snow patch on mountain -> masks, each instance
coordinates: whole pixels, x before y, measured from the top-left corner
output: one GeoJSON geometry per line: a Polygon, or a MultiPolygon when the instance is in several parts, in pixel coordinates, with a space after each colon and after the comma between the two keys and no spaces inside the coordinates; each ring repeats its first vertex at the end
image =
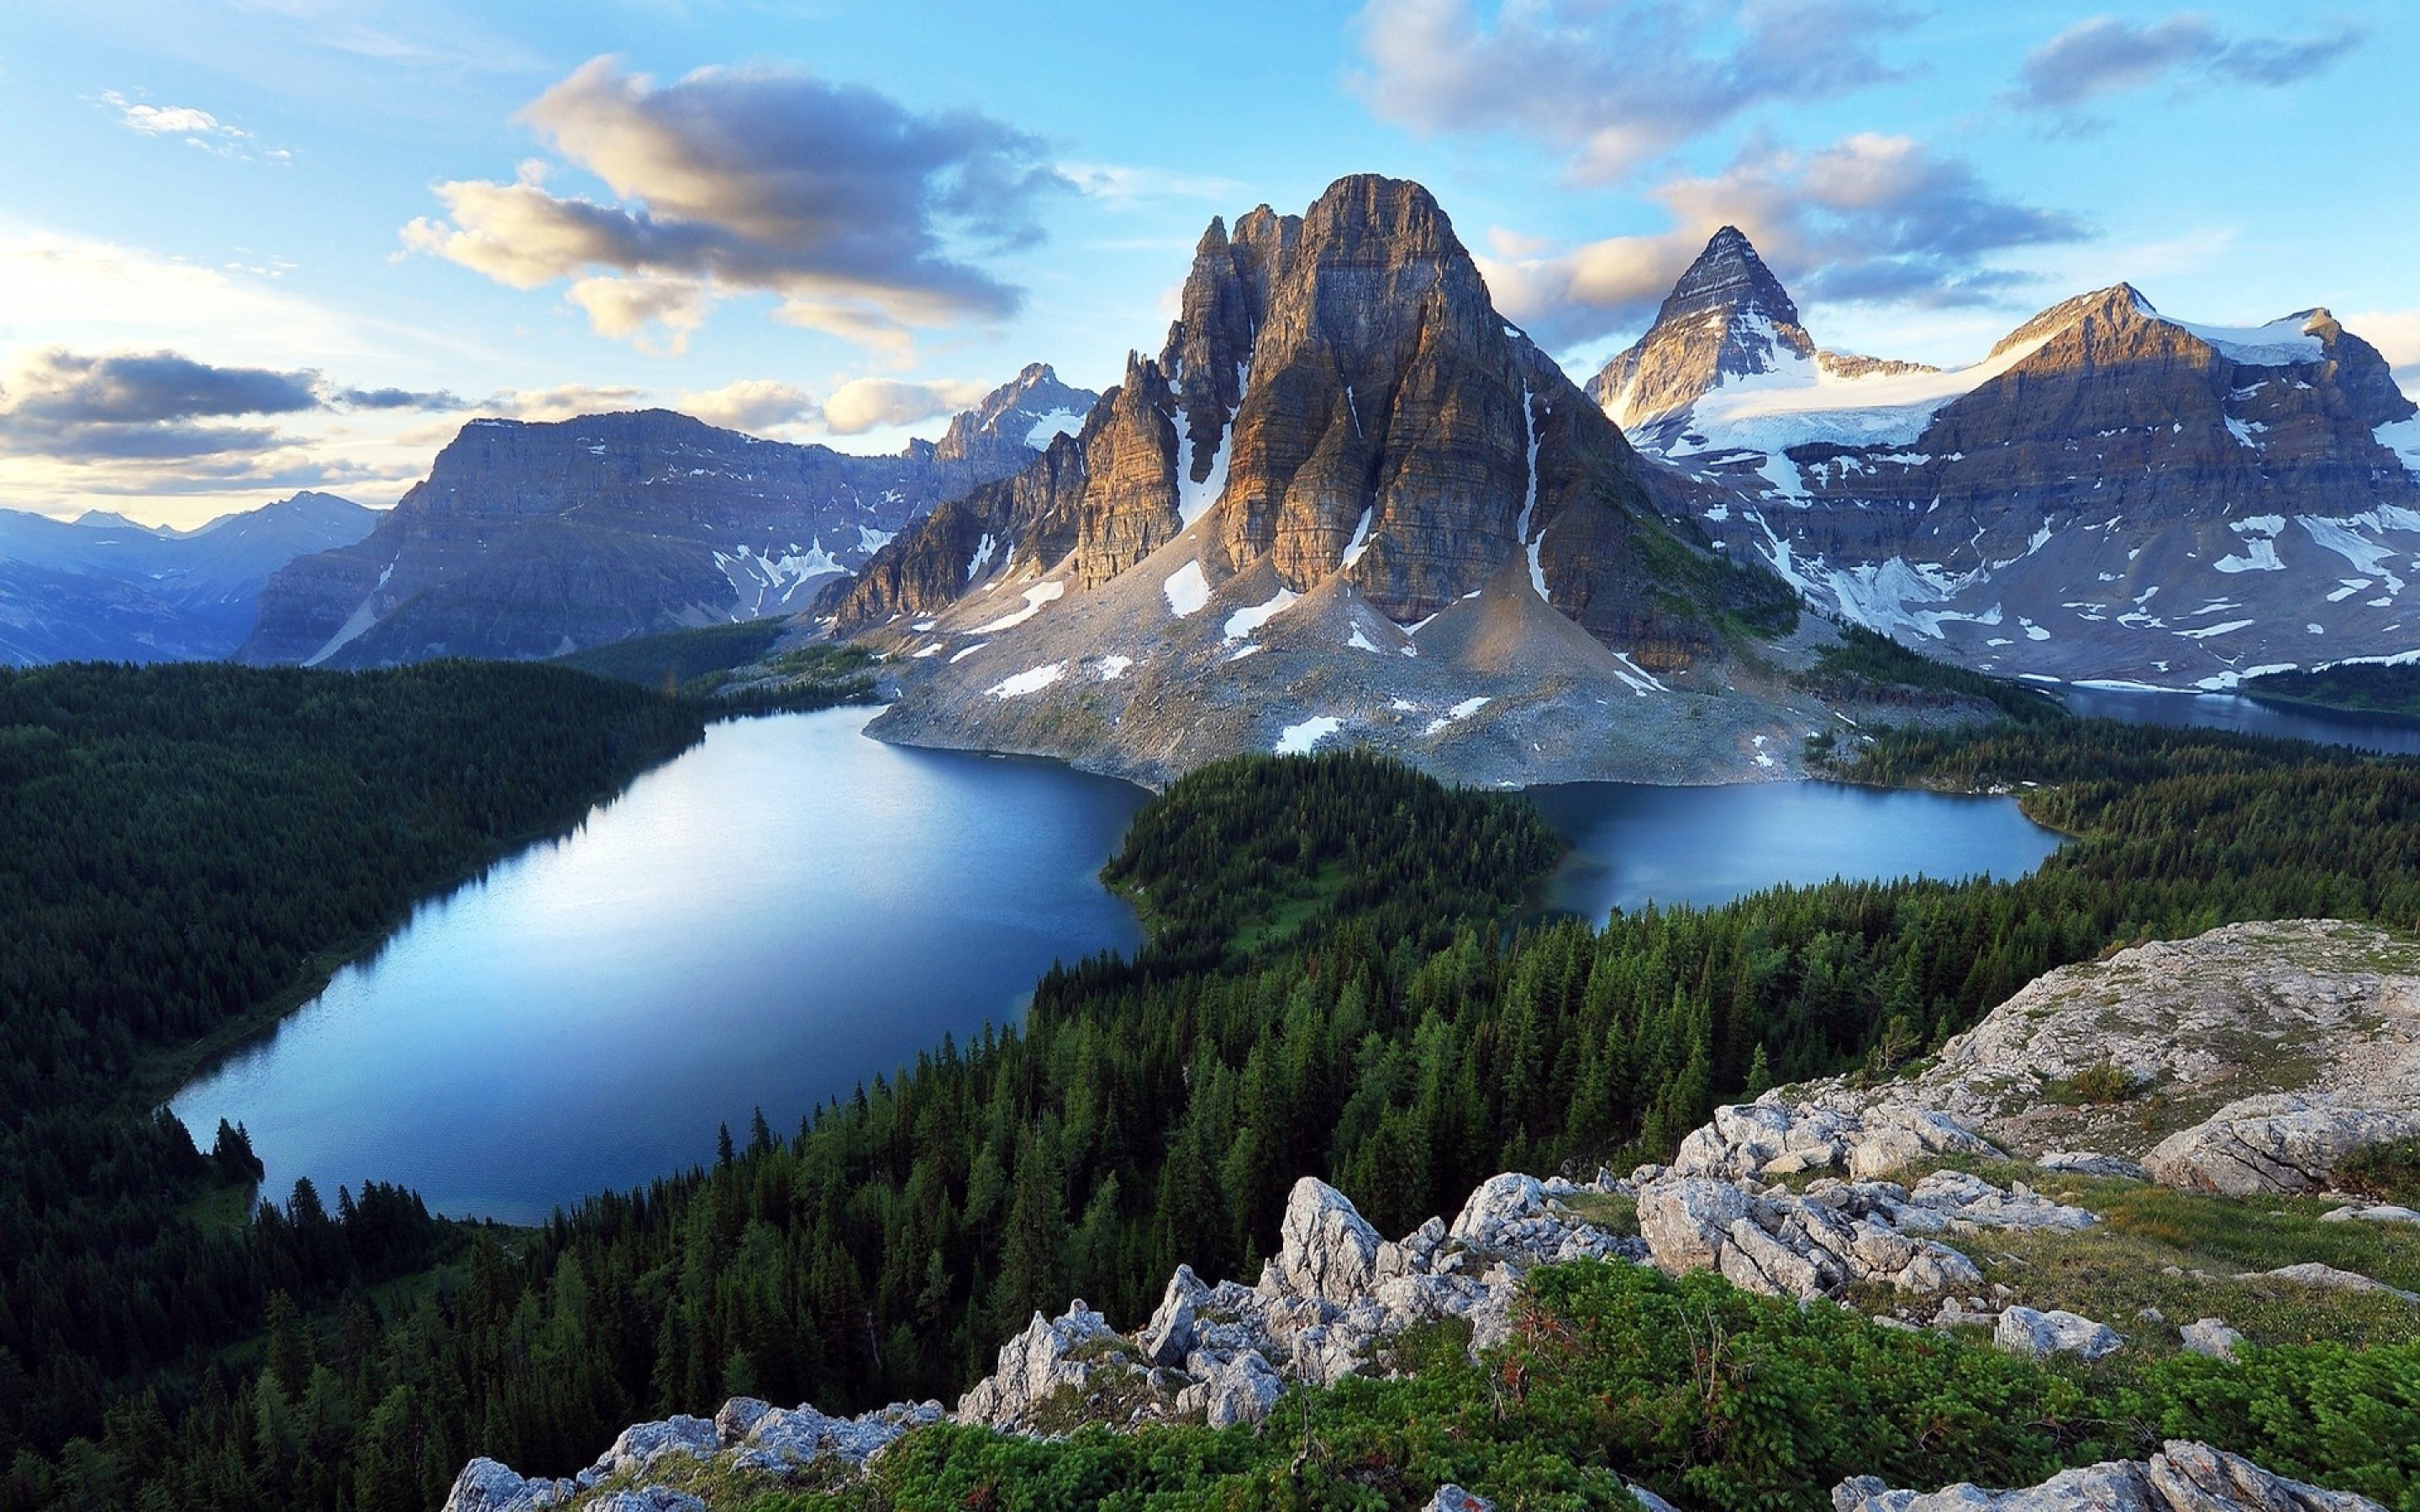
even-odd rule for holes
{"type": "Polygon", "coordinates": [[[1199,560],[1186,563],[1163,581],[1163,592],[1172,613],[1179,618],[1188,617],[1207,606],[1211,591],[1199,560]]]}
{"type": "Polygon", "coordinates": [[[1002,699],[1021,696],[1036,692],[1058,682],[1065,673],[1064,662],[1054,662],[1016,674],[994,685],[986,690],[991,697],[1002,699]]]}
{"type": "Polygon", "coordinates": [[[1038,584],[1024,591],[1025,607],[974,628],[973,634],[988,634],[1016,627],[1031,619],[1045,606],[1061,598],[1065,594],[1065,581],[1054,579],[1038,584]]]}
{"type": "Polygon", "coordinates": [[[1310,755],[1322,740],[1342,730],[1343,722],[1339,717],[1322,715],[1284,727],[1273,748],[1274,753],[1280,755],[1310,755]]]}
{"type": "Polygon", "coordinates": [[[1229,642],[1245,640],[1263,625],[1299,600],[1299,595],[1291,590],[1280,587],[1271,598],[1264,603],[1240,609],[1230,614],[1223,626],[1222,639],[1229,642]]]}

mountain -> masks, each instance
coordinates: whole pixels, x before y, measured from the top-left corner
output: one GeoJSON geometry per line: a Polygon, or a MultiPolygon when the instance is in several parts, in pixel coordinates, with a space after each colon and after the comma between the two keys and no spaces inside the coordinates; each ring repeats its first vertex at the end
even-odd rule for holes
{"type": "Polygon", "coordinates": [[[1123,380],[1031,467],[939,509],[819,597],[814,611],[835,634],[866,636],[902,661],[897,701],[875,730],[911,742],[1042,752],[1154,780],[1240,749],[1304,749],[1330,738],[1376,746],[1467,777],[1660,776],[1679,781],[1768,771],[1828,714],[1746,651],[1790,632],[1796,611],[1786,587],[1763,570],[1728,563],[1691,524],[1667,522],[1650,493],[1652,469],[1549,358],[1494,309],[1480,273],[1432,195],[1418,184],[1364,175],[1339,180],[1301,217],[1257,208],[1229,228],[1214,220],[1198,246],[1176,319],[1156,356],[1131,355],[1123,380]]]}
{"type": "Polygon", "coordinates": [[[659,630],[793,612],[830,578],[846,574],[937,502],[1021,468],[1094,398],[1037,363],[955,420],[940,442],[913,441],[897,455],[862,456],[753,438],[660,409],[540,424],[482,418],[467,424],[378,529],[355,544],[292,562],[263,593],[258,627],[239,654],[247,662],[352,666],[390,664],[446,654],[534,658],[659,630]]]}
{"type": "Polygon", "coordinates": [[[2420,644],[2420,626],[2400,607],[2406,563],[2420,542],[2420,422],[2379,353],[2320,308],[2246,329],[2179,321],[2126,284],[2067,300],[2024,322],[1976,364],[1945,372],[1815,352],[1788,297],[1742,236],[1728,229],[1714,238],[1643,338],[1597,375],[1590,394],[1649,454],[1713,487],[1689,511],[1730,551],[1768,563],[1816,604],[1979,670],[2047,679],[2224,689],[2260,671],[2400,655],[2420,644]]]}
{"type": "Polygon", "coordinates": [[[255,510],[224,516],[187,532],[142,526],[115,514],[90,511],[73,521],[0,510],[0,663],[22,665],[66,659],[155,661],[223,657],[243,641],[253,628],[256,601],[271,576],[298,557],[349,545],[371,532],[380,513],[333,495],[305,491],[255,510]]]}

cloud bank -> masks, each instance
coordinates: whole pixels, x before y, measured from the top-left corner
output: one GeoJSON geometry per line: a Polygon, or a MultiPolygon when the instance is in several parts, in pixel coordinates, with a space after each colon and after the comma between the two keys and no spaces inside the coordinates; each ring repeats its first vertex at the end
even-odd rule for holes
{"type": "Polygon", "coordinates": [[[1643,324],[1715,229],[1738,224],[1800,300],[1889,301],[1938,308],[1993,301],[2025,278],[1994,260],[2009,251],[2081,239],[2090,229],[2078,219],[1993,193],[1970,163],[1904,136],[1861,133],[1809,152],[1753,142],[1717,175],[1671,178],[1650,193],[1670,212],[1673,227],[1664,233],[1611,239],[1558,251],[1497,232],[1481,264],[1498,306],[1549,345],[1584,341],[1643,324]]]}
{"type": "Polygon", "coordinates": [[[1500,0],[1491,12],[1468,0],[1369,0],[1354,23],[1366,69],[1351,83],[1379,117],[1423,133],[1494,131],[1528,137],[1565,155],[1569,173],[1583,182],[1613,181],[1768,102],[1807,102],[1845,95],[1898,77],[1876,45],[1913,19],[1904,8],[1888,0],[1500,0]]]}
{"type": "Polygon", "coordinates": [[[446,217],[414,219],[402,232],[407,248],[449,258],[513,287],[535,288],[561,279],[597,332],[628,338],[659,331],[676,347],[720,301],[743,290],[778,295],[777,318],[871,346],[904,352],[915,328],[1006,318],[1019,307],[1021,292],[968,259],[1037,242],[1042,202],[1074,187],[1049,165],[1041,139],[973,111],[921,115],[871,89],[769,69],[704,69],[665,86],[598,57],[540,95],[519,117],[619,197],[608,203],[550,191],[544,164],[526,165],[515,183],[459,179],[436,186],[446,217]]]}
{"type": "Polygon", "coordinates": [[[2098,99],[2165,82],[2186,88],[2226,84],[2275,87],[2297,82],[2325,69],[2358,44],[2363,33],[2348,26],[2303,39],[2227,34],[2206,15],[2189,11],[2140,25],[2111,16],[2095,17],[2064,30],[2027,55],[2020,69],[2013,103],[2031,111],[2071,113],[2098,99]]]}

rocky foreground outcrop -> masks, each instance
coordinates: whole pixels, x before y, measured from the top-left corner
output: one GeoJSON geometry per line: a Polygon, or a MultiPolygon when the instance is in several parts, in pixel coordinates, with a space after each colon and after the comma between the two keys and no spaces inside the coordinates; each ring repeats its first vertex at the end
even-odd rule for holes
{"type": "Polygon", "coordinates": [[[2242,1509],[2246,1512],[2382,1512],[2375,1503],[2358,1495],[2330,1490],[2276,1475],[2244,1458],[2195,1443],[2170,1441],[2147,1462],[2115,1461],[2063,1472],[2037,1487],[1995,1491],[1962,1482],[1931,1493],[1890,1489],[1876,1476],[1856,1477],[1841,1482],[1831,1493],[1836,1512],[2214,1512],[2218,1509],[2242,1509]]]}
{"type": "Polygon", "coordinates": [[[1818,1116],[1817,1123],[1745,1147],[1835,1140],[1820,1118],[1837,1115],[1892,1125],[1931,1115],[2051,1166],[2095,1174],[2146,1174],[2170,1186],[2237,1196],[2323,1190],[2342,1159],[2358,1149],[2420,1136],[2420,942],[2366,926],[2329,919],[2226,925],[2188,940],[2154,942],[2044,974],[1946,1046],[1919,1074],[1873,1088],[1840,1080],[1791,1090],[1790,1101],[1818,1116]]]}
{"type": "MultiPolygon", "coordinates": [[[[1986,1327],[1998,1349],[2093,1361],[2170,1325],[2150,1311],[2118,1327],[1989,1285],[1967,1252],[2012,1232],[2091,1230],[2098,1215],[2013,1180],[2001,1184],[1954,1165],[2025,1155],[2045,1169],[2229,1192],[2223,1171],[2253,1171],[2265,1192],[2326,1178],[2325,1140],[2392,1127],[2414,1103],[2416,945],[2368,928],[2305,921],[2233,927],[2050,974],[1955,1041],[1922,1074],[1872,1088],[1845,1080],[1785,1089],[1724,1109],[1683,1141],[1672,1163],[1579,1184],[1508,1171],[1481,1184],[1450,1223],[1435,1216],[1397,1240],[1379,1235],[1340,1191],[1307,1177],[1290,1194],[1277,1252],[1252,1285],[1176,1269],[1150,1318],[1127,1333],[1079,1299],[1056,1319],[1037,1314],[955,1406],[901,1404],[849,1420],[736,1398],[715,1416],[636,1425],[578,1477],[530,1481],[488,1459],[465,1468],[444,1512],[517,1512],[572,1505],[632,1512],[703,1512],[674,1472],[708,1461],[782,1480],[811,1465],[864,1465],[902,1433],[945,1418],[1011,1433],[1056,1434],[1087,1423],[1259,1424],[1292,1383],[1318,1386],[1388,1369],[1388,1342],[1418,1324],[1463,1319],[1478,1352],[1510,1338],[1523,1278],[1535,1266],[1587,1258],[1718,1273],[1743,1290],[1810,1302],[1827,1298],[1882,1309],[1875,1326],[1986,1327]],[[2105,1064],[2216,1111],[2166,1138],[2048,1098],[2056,1087],[2105,1064]],[[2283,1161],[2220,1163],[2183,1152],[2242,1148],[2318,1106],[2328,1111],[2283,1161]],[[2271,1092],[2233,1099],[2246,1077],[2293,1080],[2303,1105],[2279,1114],[2271,1092]]],[[[2020,1490],[1902,1491],[1854,1479],[1834,1493],[1841,1512],[2122,1508],[2129,1512],[2331,1512],[2371,1504],[2288,1481],[2206,1445],[2173,1443],[2147,1463],[2099,1464],[2020,1490]]],[[[2236,1279],[2305,1288],[2404,1293],[2352,1273],[2310,1261],[2236,1279]]],[[[2164,1340],[2195,1352],[2230,1358],[2243,1336],[2218,1318],[2201,1318],[2164,1340]]],[[[2329,1217],[2398,1225],[2420,1217],[2386,1204],[2348,1203],[2329,1217]]]]}

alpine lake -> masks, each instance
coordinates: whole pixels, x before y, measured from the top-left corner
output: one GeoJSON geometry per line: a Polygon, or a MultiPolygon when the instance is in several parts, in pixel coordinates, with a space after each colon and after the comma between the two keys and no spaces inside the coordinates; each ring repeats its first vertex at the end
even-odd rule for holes
{"type": "MultiPolygon", "coordinates": [[[[438,1212],[530,1225],[591,1193],[637,1186],[712,1159],[718,1124],[743,1137],[756,1110],[784,1134],[816,1105],[1022,1015],[1035,980],[1054,963],[1141,945],[1135,914],[1096,879],[1147,792],[1054,763],[891,746],[861,733],[875,710],[860,707],[721,722],[690,752],[643,776],[565,836],[533,845],[420,908],[374,952],[342,968],[311,1003],[206,1068],[171,1103],[206,1149],[220,1118],[243,1124],[268,1167],[267,1195],[308,1176],[325,1198],[370,1179],[411,1187],[438,1212]]],[[[2058,845],[2008,797],[1971,797],[1799,782],[1671,788],[1600,782],[1537,787],[1528,795],[1575,848],[1539,891],[1535,915],[1602,918],[1610,908],[1716,903],[1788,882],[2024,874],[2058,845]]],[[[2240,699],[2074,698],[2076,712],[2234,727],[2276,717],[2240,699]]],[[[2297,715],[2287,733],[2420,751],[2420,731],[2388,722],[2297,715]]]]}

